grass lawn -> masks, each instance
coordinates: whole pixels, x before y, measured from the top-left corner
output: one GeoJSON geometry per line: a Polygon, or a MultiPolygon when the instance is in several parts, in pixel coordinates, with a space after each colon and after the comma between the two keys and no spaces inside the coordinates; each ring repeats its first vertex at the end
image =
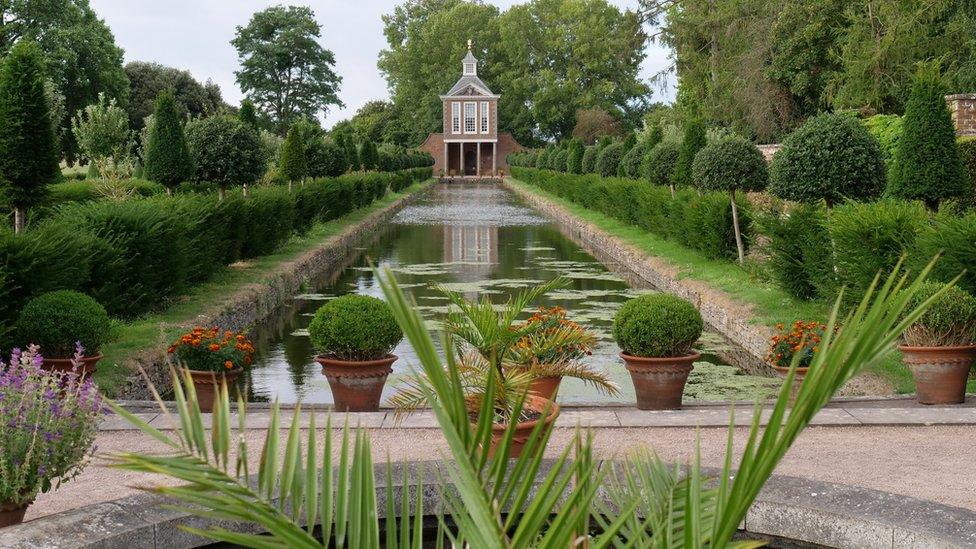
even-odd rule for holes
{"type": "MultiPolygon", "coordinates": [[[[678,278],[700,281],[724,292],[737,301],[752,305],[754,316],[753,322],[772,327],[779,323],[789,324],[798,319],[811,320],[818,319],[825,320],[829,315],[831,305],[822,301],[805,301],[796,299],[772,283],[761,280],[735,263],[711,259],[696,251],[605,215],[591,210],[515,179],[509,179],[514,186],[558,204],[574,215],[610,233],[647,254],[665,260],[679,269],[678,278]]],[[[901,361],[899,353],[895,352],[883,361],[868,366],[866,370],[879,376],[891,384],[895,391],[901,393],[914,392],[914,384],[910,373],[901,361]]],[[[976,381],[970,381],[970,391],[976,390],[976,381]]]]}
{"type": "Polygon", "coordinates": [[[244,285],[261,282],[282,264],[321,244],[350,225],[387,206],[404,196],[418,191],[431,184],[433,180],[417,183],[398,193],[390,193],[366,208],[359,209],[333,221],[315,224],[304,236],[294,236],[273,254],[255,258],[244,263],[221,268],[208,282],[193,287],[187,294],[176,297],[165,310],[130,322],[117,324],[113,330],[112,341],[101,348],[105,358],[99,363],[95,378],[104,393],[110,396],[115,394],[130,372],[123,364],[132,356],[151,348],[162,348],[177,337],[182,325],[193,322],[198,315],[213,310],[244,285]]]}

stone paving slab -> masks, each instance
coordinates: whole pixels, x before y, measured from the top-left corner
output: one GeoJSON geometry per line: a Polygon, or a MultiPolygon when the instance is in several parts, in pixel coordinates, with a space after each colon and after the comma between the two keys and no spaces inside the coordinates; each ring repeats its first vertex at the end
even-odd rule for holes
{"type": "Polygon", "coordinates": [[[940,408],[851,408],[847,410],[850,414],[863,424],[886,425],[921,425],[944,424],[976,424],[976,409],[972,408],[938,407],[940,408]]]}

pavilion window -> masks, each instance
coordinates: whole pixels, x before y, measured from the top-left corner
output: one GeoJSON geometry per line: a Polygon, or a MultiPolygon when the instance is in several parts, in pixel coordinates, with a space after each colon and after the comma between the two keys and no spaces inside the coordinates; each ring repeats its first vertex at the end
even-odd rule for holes
{"type": "Polygon", "coordinates": [[[489,133],[489,102],[481,102],[481,114],[480,123],[481,127],[480,132],[484,134],[489,133]]]}
{"type": "Polygon", "coordinates": [[[477,133],[476,120],[476,116],[477,104],[473,102],[466,102],[464,105],[464,133],[477,133]]]}
{"type": "Polygon", "coordinates": [[[452,133],[459,134],[461,130],[460,121],[460,102],[452,102],[452,133]]]}

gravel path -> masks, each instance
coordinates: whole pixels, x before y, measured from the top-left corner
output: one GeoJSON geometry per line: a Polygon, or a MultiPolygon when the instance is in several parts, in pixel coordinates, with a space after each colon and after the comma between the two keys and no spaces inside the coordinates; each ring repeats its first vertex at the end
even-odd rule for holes
{"type": "MultiPolygon", "coordinates": [[[[971,474],[976,427],[972,425],[904,426],[811,427],[802,434],[775,472],[779,474],[854,485],[976,510],[976,475],[971,474]]],[[[100,460],[57,492],[41,495],[28,511],[27,520],[82,506],[115,499],[136,493],[136,487],[165,481],[159,477],[105,468],[104,460],[100,460]]],[[[598,428],[594,430],[596,449],[601,456],[619,456],[629,449],[642,445],[652,446],[667,461],[681,461],[691,459],[696,432],[693,428],[598,428]]],[[[434,429],[379,429],[370,431],[375,461],[439,459],[445,446],[439,431],[434,429]]],[[[106,431],[98,436],[99,455],[121,452],[160,452],[165,448],[156,441],[132,431],[106,431]]],[[[722,428],[700,429],[704,465],[721,466],[727,431],[722,428]]],[[[573,429],[560,428],[555,430],[548,454],[556,454],[572,436],[573,429]]],[[[249,445],[253,454],[260,452],[262,431],[248,431],[249,445]]],[[[739,430],[735,441],[737,452],[745,441],[745,430],[739,430]]]]}

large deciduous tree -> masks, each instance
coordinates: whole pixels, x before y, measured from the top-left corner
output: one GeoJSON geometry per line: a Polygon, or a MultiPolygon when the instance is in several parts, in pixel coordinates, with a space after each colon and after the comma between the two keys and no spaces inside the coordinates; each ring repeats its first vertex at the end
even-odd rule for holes
{"type": "MultiPolygon", "coordinates": [[[[44,55],[47,73],[64,99],[64,119],[54,121],[61,128],[70,128],[70,117],[86,106],[96,101],[99,93],[124,102],[128,89],[127,79],[122,67],[123,51],[116,45],[112,32],[90,7],[88,0],[0,0],[0,57],[6,55],[17,42],[24,39],[36,42],[44,55]]],[[[62,151],[69,160],[74,160],[76,145],[70,132],[63,131],[62,151]]]]}
{"type": "Polygon", "coordinates": [[[177,110],[181,118],[194,118],[213,115],[224,105],[219,88],[209,80],[206,84],[201,84],[187,71],[148,62],[129,62],[124,69],[129,81],[129,92],[126,110],[128,114],[130,126],[136,131],[141,131],[147,117],[155,111],[157,99],[163,91],[171,90],[177,110]]]}
{"type": "Polygon", "coordinates": [[[304,6],[282,6],[278,5],[255,13],[246,27],[237,27],[236,36],[231,42],[237,50],[242,68],[235,73],[239,85],[260,111],[269,116],[279,133],[284,133],[291,124],[301,116],[314,117],[320,112],[327,112],[330,105],[343,106],[337,95],[342,78],[333,71],[335,60],[333,52],[323,47],[318,41],[321,36],[321,27],[315,20],[313,10],[304,6]]]}
{"type": "Polygon", "coordinates": [[[23,230],[26,209],[40,202],[47,195],[47,186],[59,176],[57,143],[49,109],[49,100],[45,90],[45,78],[43,56],[38,46],[29,41],[23,41],[12,48],[0,68],[0,197],[14,209],[14,227],[16,232],[23,230]]]}

